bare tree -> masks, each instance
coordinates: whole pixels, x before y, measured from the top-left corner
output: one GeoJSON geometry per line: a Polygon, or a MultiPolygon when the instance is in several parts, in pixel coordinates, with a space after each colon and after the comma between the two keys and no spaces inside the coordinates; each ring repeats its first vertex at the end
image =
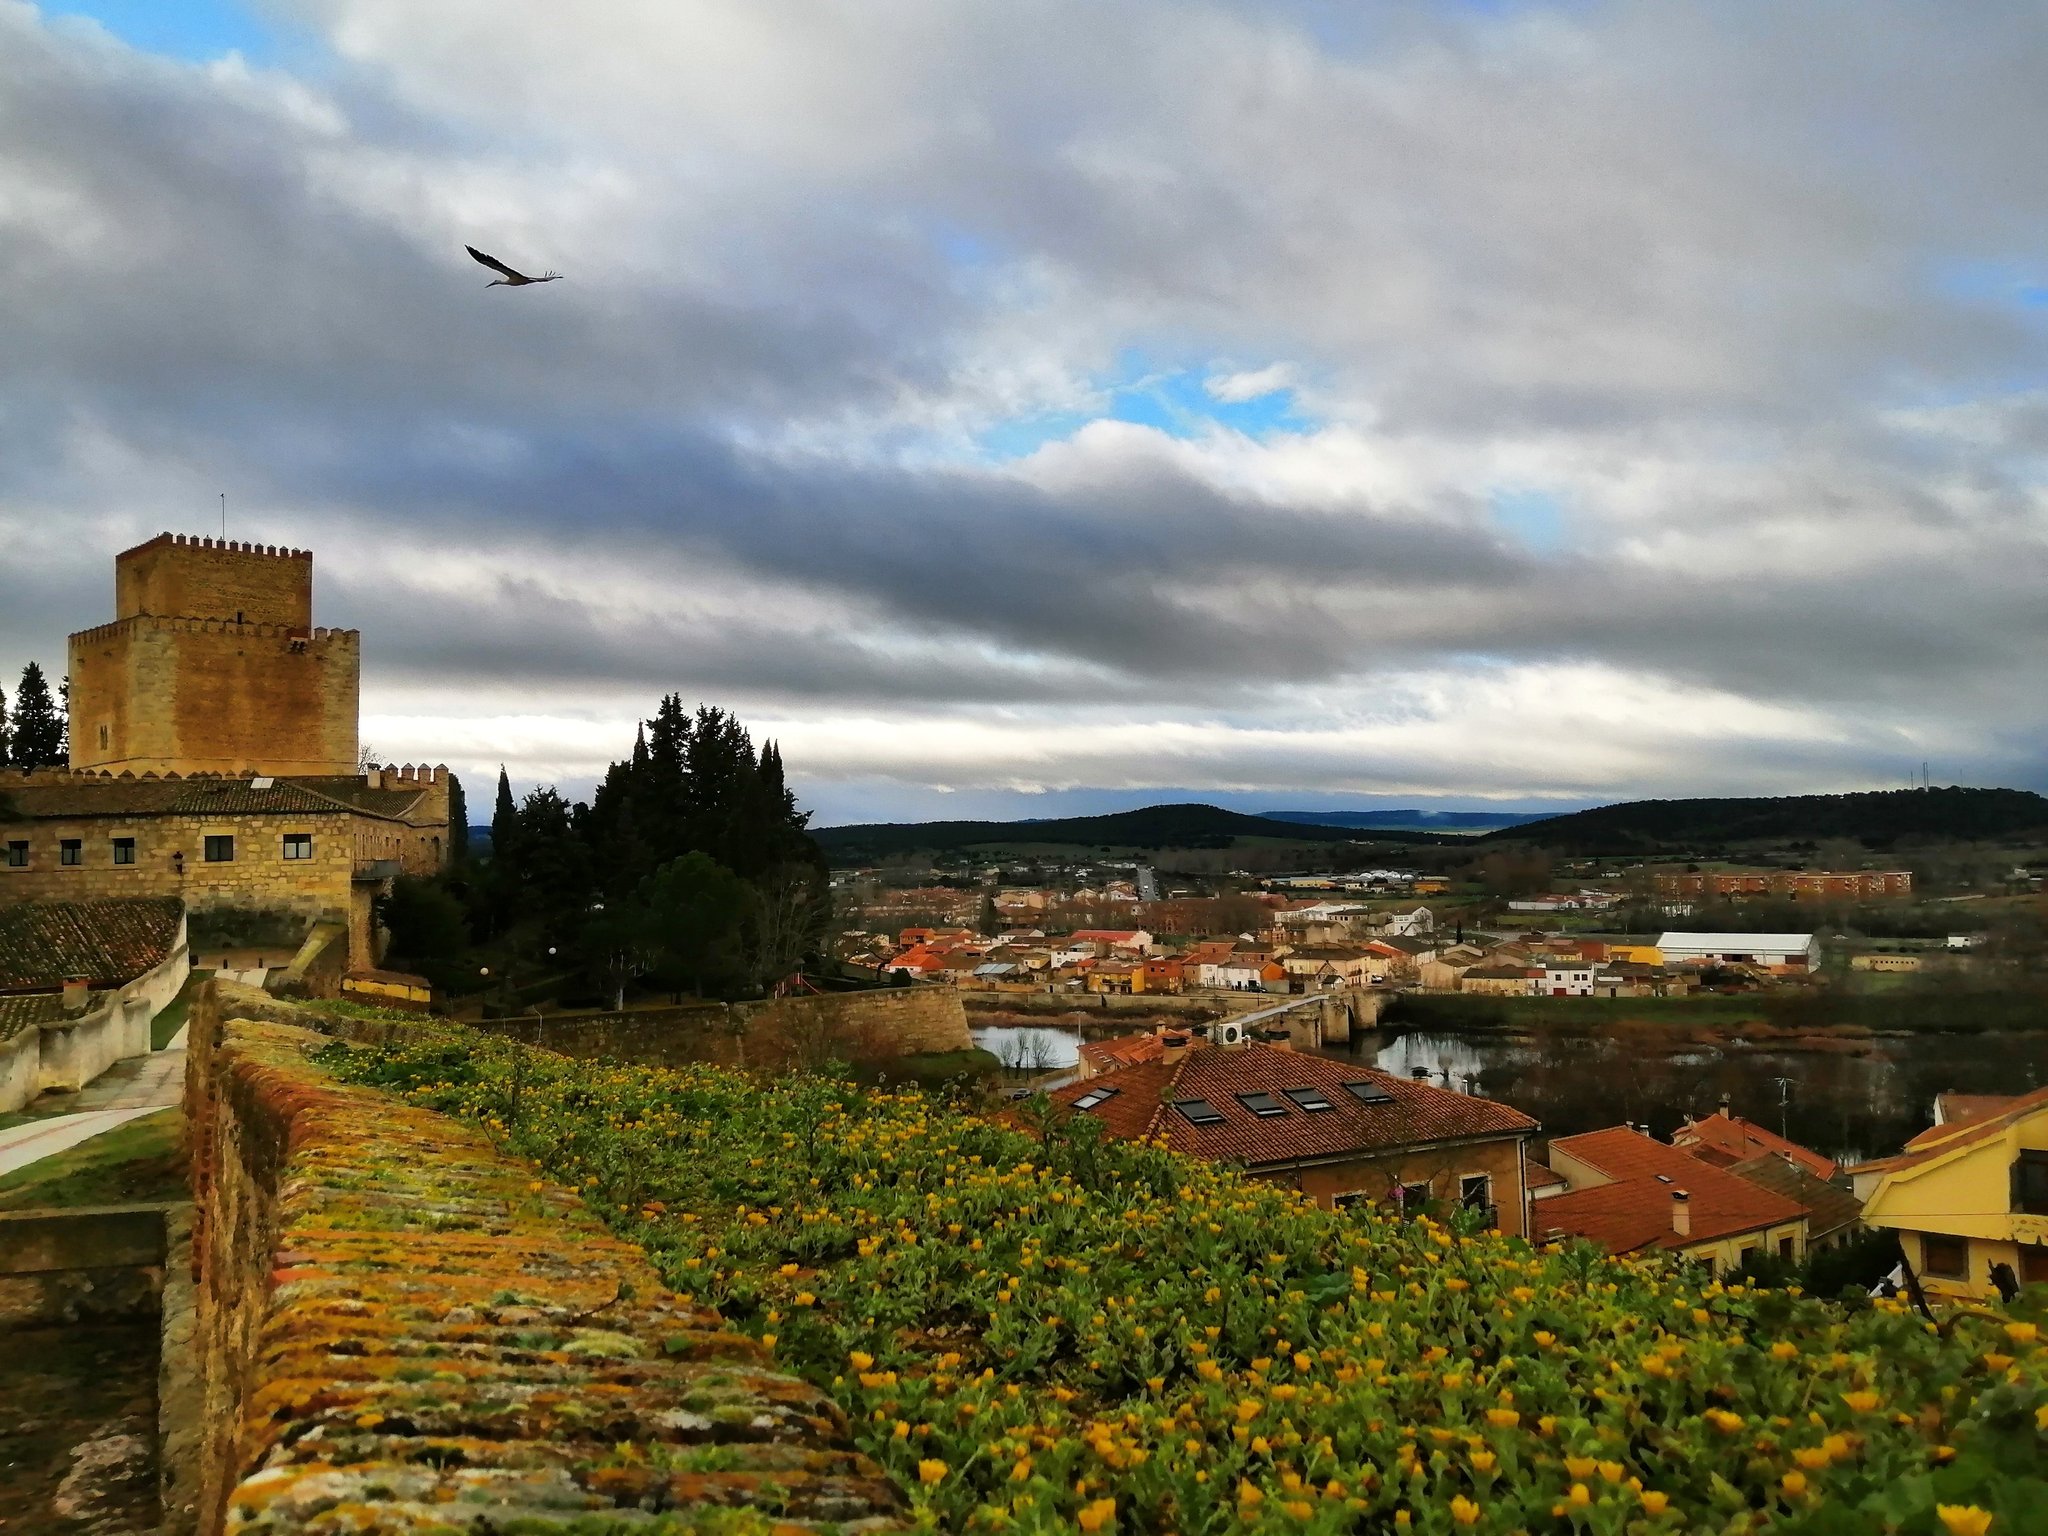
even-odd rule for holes
{"type": "Polygon", "coordinates": [[[796,971],[830,917],[830,890],[822,891],[815,870],[806,864],[790,863],[779,866],[753,884],[750,957],[753,981],[765,992],[771,992],[796,971]]]}

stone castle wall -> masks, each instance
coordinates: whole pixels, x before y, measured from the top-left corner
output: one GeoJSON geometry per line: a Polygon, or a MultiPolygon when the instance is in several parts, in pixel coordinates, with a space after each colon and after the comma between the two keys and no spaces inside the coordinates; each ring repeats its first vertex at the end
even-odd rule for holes
{"type": "Polygon", "coordinates": [[[349,774],[357,768],[360,640],[354,631],[312,626],[312,558],[309,552],[164,534],[116,557],[116,621],[71,635],[68,655],[72,766],[167,773],[349,774]]]}
{"type": "Polygon", "coordinates": [[[917,987],[791,998],[732,1005],[709,1003],[562,1019],[528,1016],[478,1025],[576,1058],[604,1057],[643,1064],[673,1066],[701,1063],[768,1071],[810,1067],[833,1059],[861,1063],[972,1049],[965,1013],[957,993],[946,987],[917,987]]]}
{"type": "Polygon", "coordinates": [[[116,556],[116,618],[145,615],[234,619],[304,630],[312,625],[312,553],[242,542],[188,537],[166,533],[116,556]]]}
{"type": "Polygon", "coordinates": [[[196,1336],[202,1365],[206,1438],[198,1481],[199,1535],[328,1532],[571,1531],[593,1536],[649,1530],[648,1510],[669,1510],[680,1527],[712,1507],[773,1516],[777,1529],[828,1523],[855,1530],[893,1526],[903,1501],[873,1463],[851,1448],[843,1415],[815,1388],[771,1368],[759,1343],[727,1330],[717,1312],[670,1294],[639,1249],[610,1235],[571,1191],[545,1185],[476,1130],[370,1089],[338,1084],[307,1056],[321,1038],[286,1022],[303,1016],[259,993],[213,983],[192,1010],[186,1106],[195,1195],[196,1336]]]}
{"type": "Polygon", "coordinates": [[[360,684],[360,637],[348,630],[295,630],[269,623],[143,616],[127,618],[73,635],[69,646],[71,761],[74,767],[187,774],[198,772],[304,775],[352,774],[357,767],[360,684]]]}

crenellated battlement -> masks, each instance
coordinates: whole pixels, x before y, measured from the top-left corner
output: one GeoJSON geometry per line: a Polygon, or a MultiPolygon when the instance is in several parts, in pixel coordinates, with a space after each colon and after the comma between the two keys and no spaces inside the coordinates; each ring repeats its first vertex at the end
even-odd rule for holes
{"type": "Polygon", "coordinates": [[[120,619],[71,635],[73,645],[89,645],[144,631],[227,634],[249,638],[280,638],[345,648],[360,644],[360,630],[322,627],[303,628],[266,622],[239,622],[225,619],[146,614],[120,619]]]}
{"type": "Polygon", "coordinates": [[[374,788],[395,789],[445,785],[451,777],[451,771],[445,764],[429,765],[422,763],[399,765],[366,765],[364,772],[368,783],[374,788]]]}
{"type": "Polygon", "coordinates": [[[311,562],[312,551],[278,546],[164,532],[153,538],[122,552],[116,557],[118,561],[164,546],[311,562]]]}

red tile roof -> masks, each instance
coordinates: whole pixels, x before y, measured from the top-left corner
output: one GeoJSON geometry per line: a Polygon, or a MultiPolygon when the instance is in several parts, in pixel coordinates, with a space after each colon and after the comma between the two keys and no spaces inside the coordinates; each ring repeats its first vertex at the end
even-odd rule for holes
{"type": "Polygon", "coordinates": [[[1684,1123],[1672,1135],[1673,1144],[1716,1166],[1728,1167],[1761,1154],[1774,1154],[1788,1159],[1815,1177],[1828,1180],[1839,1170],[1832,1160],[1723,1109],[1714,1114],[1684,1123]]]}
{"type": "Polygon", "coordinates": [[[1548,1197],[1537,1206],[1540,1230],[1587,1238],[1618,1254],[1652,1246],[1675,1249],[1805,1218],[1805,1206],[1624,1126],[1551,1141],[1551,1155],[1562,1153],[1608,1176],[1613,1182],[1548,1197]],[[1690,1195],[1690,1232],[1682,1237],[1672,1229],[1673,1191],[1682,1189],[1690,1195]]]}
{"type": "Polygon", "coordinates": [[[167,959],[177,940],[184,906],[178,897],[134,897],[75,902],[34,902],[0,907],[0,992],[59,989],[69,976],[86,976],[98,987],[119,986],[149,971],[167,959]]]}
{"type": "Polygon", "coordinates": [[[1809,1239],[1818,1239],[1857,1222],[1863,1207],[1851,1191],[1816,1177],[1797,1164],[1774,1154],[1762,1154],[1730,1167],[1730,1173],[1798,1202],[1809,1211],[1809,1239]]]}
{"type": "Polygon", "coordinates": [[[1083,1043],[1079,1048],[1080,1057],[1095,1073],[1099,1074],[1160,1059],[1164,1048],[1159,1034],[1141,1034],[1083,1043]]]}
{"type": "Polygon", "coordinates": [[[1937,1095],[1936,1105],[1938,1123],[1905,1142],[1906,1149],[1913,1150],[1942,1139],[1962,1125],[2001,1113],[2015,1103],[2015,1096],[1982,1094],[1975,1095],[1946,1092],[1937,1095]]]}
{"type": "Polygon", "coordinates": [[[1089,1093],[1114,1088],[1116,1094],[1091,1111],[1112,1135],[1127,1138],[1162,1135],[1175,1150],[1210,1160],[1239,1162],[1252,1167],[1303,1160],[1338,1158],[1436,1142],[1522,1137],[1538,1128],[1534,1119],[1506,1105],[1422,1084],[1365,1066],[1259,1044],[1193,1050],[1173,1063],[1154,1061],[1114,1071],[1053,1091],[1052,1101],[1066,1105],[1089,1093]],[[1217,1123],[1197,1127],[1172,1106],[1176,1100],[1205,1099],[1222,1119],[1217,1123]],[[1266,1092],[1279,1101],[1285,1113],[1262,1119],[1240,1104],[1237,1093],[1266,1092]],[[1285,1097],[1287,1088],[1319,1090],[1332,1108],[1308,1112],[1285,1097]],[[1343,1085],[1365,1081],[1389,1095],[1389,1103],[1362,1104],[1343,1085]]]}

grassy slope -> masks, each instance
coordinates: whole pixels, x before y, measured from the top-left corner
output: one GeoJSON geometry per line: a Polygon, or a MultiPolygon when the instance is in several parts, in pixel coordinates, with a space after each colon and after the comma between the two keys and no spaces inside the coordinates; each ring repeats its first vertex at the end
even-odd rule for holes
{"type": "Polygon", "coordinates": [[[170,1108],[132,1120],[66,1150],[0,1176],[0,1211],[11,1211],[188,1198],[181,1142],[182,1110],[170,1108]]]}
{"type": "Polygon", "coordinates": [[[1777,1536],[1939,1535],[1935,1505],[1978,1506],[2020,1536],[2048,1513],[2048,1349],[2035,1325],[1965,1320],[1952,1340],[1935,1337],[1899,1304],[1835,1304],[1710,1284],[1672,1267],[1313,1207],[1291,1192],[1164,1152],[1054,1131],[1045,1140],[911,1096],[871,1095],[821,1077],[762,1083],[711,1068],[668,1071],[527,1055],[517,1111],[509,1098],[513,1047],[465,1032],[433,1031],[380,1050],[332,1050],[334,1069],[486,1125],[646,1248],[672,1287],[717,1306],[847,1409],[856,1440],[903,1484],[933,1528],[958,1532],[1201,1532],[1645,1533],[1771,1531],[1777,1536]]]}

